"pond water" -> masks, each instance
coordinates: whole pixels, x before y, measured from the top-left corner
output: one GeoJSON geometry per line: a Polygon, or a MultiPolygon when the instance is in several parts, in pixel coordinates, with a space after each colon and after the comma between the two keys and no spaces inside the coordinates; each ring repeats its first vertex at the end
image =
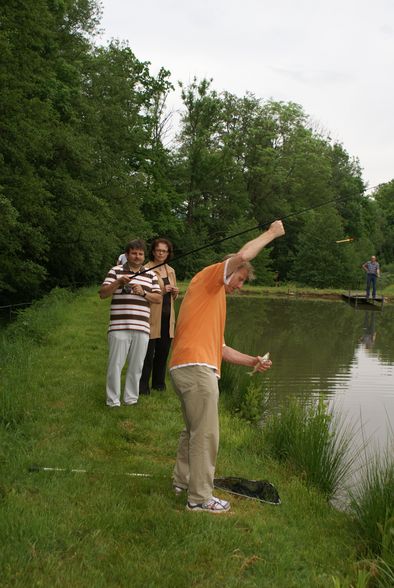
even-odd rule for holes
{"type": "Polygon", "coordinates": [[[263,375],[253,376],[257,378],[264,378],[264,384],[269,394],[269,408],[278,407],[288,399],[296,397],[308,400],[322,394],[335,413],[339,413],[342,419],[355,427],[355,440],[368,440],[368,446],[386,447],[388,439],[394,436],[394,306],[386,304],[382,310],[371,311],[352,307],[345,302],[337,301],[284,298],[265,298],[240,295],[227,298],[227,313],[226,342],[240,350],[261,355],[269,351],[273,364],[272,368],[263,375]]]}

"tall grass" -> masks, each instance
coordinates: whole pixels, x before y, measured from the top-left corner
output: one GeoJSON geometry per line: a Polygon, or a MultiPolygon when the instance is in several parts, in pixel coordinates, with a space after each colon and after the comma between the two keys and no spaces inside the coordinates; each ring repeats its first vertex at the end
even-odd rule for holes
{"type": "Polygon", "coordinates": [[[53,328],[64,319],[64,306],[66,302],[71,300],[75,295],[64,289],[55,289],[44,298],[34,303],[29,307],[19,311],[17,320],[0,331],[0,365],[2,380],[2,385],[0,391],[0,425],[6,429],[17,427],[25,418],[32,415],[34,403],[34,383],[30,380],[29,371],[29,365],[37,344],[44,344],[53,328]],[[19,368],[15,366],[23,366],[23,370],[19,368]]]}
{"type": "Polygon", "coordinates": [[[394,575],[394,456],[393,452],[394,444],[388,443],[387,447],[383,454],[375,452],[371,457],[366,456],[366,461],[362,476],[355,490],[350,492],[351,500],[350,506],[356,520],[360,534],[370,552],[375,556],[381,557],[391,569],[394,575]]]}
{"type": "Polygon", "coordinates": [[[393,443],[389,441],[384,452],[376,450],[371,454],[365,450],[365,464],[357,481],[356,489],[350,492],[350,511],[353,515],[361,542],[359,549],[362,559],[355,564],[357,577],[354,583],[346,580],[344,584],[338,577],[333,577],[334,588],[393,588],[394,584],[394,466],[393,443]]]}
{"type": "Polygon", "coordinates": [[[224,402],[227,409],[232,413],[238,416],[253,423],[257,423],[263,420],[267,412],[267,408],[269,400],[269,394],[265,388],[263,381],[250,378],[244,370],[239,369],[239,366],[227,363],[222,363],[222,372],[219,386],[224,395],[224,402]]]}
{"type": "MultiPolygon", "coordinates": [[[[251,377],[246,369],[230,363],[222,362],[221,371],[221,377],[219,381],[219,387],[222,394],[222,400],[228,410],[232,413],[240,417],[253,423],[260,423],[265,417],[268,409],[269,397],[269,393],[266,388],[264,380],[251,377]]],[[[247,342],[243,342],[242,349],[245,353],[255,355],[255,346],[252,341],[247,342]]],[[[226,336],[226,344],[234,348],[238,348],[238,343],[233,333],[226,336]]]]}
{"type": "Polygon", "coordinates": [[[324,402],[321,398],[317,403],[308,406],[299,400],[292,402],[284,408],[280,414],[271,415],[267,420],[263,429],[264,440],[271,455],[281,461],[286,461],[292,465],[296,471],[300,473],[308,484],[316,487],[329,499],[333,498],[342,486],[356,455],[350,451],[354,435],[352,429],[342,423],[338,417],[329,412],[324,402]]]}

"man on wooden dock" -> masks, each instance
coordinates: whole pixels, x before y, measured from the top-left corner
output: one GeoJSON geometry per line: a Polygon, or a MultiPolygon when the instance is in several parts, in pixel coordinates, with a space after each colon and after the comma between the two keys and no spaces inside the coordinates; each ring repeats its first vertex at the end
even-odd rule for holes
{"type": "Polygon", "coordinates": [[[368,300],[370,296],[370,290],[372,285],[372,298],[376,300],[376,281],[379,276],[380,278],[380,266],[377,261],[376,256],[371,256],[371,259],[363,264],[362,267],[367,274],[366,293],[366,299],[368,300]]]}

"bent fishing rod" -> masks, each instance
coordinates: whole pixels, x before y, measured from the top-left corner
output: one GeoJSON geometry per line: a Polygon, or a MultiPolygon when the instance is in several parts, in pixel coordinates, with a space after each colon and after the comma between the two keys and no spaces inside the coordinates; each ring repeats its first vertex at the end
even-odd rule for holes
{"type": "MultiPolygon", "coordinates": [[[[319,204],[311,206],[301,210],[290,213],[279,219],[273,219],[269,221],[263,222],[255,226],[243,230],[237,233],[222,238],[181,254],[172,259],[173,263],[183,258],[196,253],[210,247],[218,245],[226,241],[255,230],[261,230],[271,225],[275,220],[279,220],[283,221],[293,217],[295,217],[310,211],[335,203],[347,200],[354,196],[353,194],[351,195],[337,197],[319,204]]],[[[142,275],[166,264],[168,262],[165,261],[161,263],[139,272],[135,272],[134,276],[142,275]]],[[[378,187],[378,185],[362,190],[363,193],[374,189],[378,187]]]]}

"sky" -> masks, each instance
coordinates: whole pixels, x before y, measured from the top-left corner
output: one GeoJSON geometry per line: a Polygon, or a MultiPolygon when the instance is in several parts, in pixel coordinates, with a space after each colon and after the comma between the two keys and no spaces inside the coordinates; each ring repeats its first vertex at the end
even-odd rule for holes
{"type": "MultiPolygon", "coordinates": [[[[394,178],[394,0],[238,0],[199,0],[192,3],[187,0],[102,0],[102,14],[100,43],[105,44],[111,39],[125,40],[139,61],[150,61],[151,74],[156,74],[162,66],[171,72],[171,80],[176,87],[178,81],[188,84],[195,78],[213,78],[212,88],[219,92],[228,91],[240,97],[251,91],[257,98],[299,103],[318,129],[343,145],[349,155],[359,159],[363,178],[369,189],[394,178]]],[[[169,106],[174,109],[181,107],[179,93],[170,97],[169,106]]]]}

